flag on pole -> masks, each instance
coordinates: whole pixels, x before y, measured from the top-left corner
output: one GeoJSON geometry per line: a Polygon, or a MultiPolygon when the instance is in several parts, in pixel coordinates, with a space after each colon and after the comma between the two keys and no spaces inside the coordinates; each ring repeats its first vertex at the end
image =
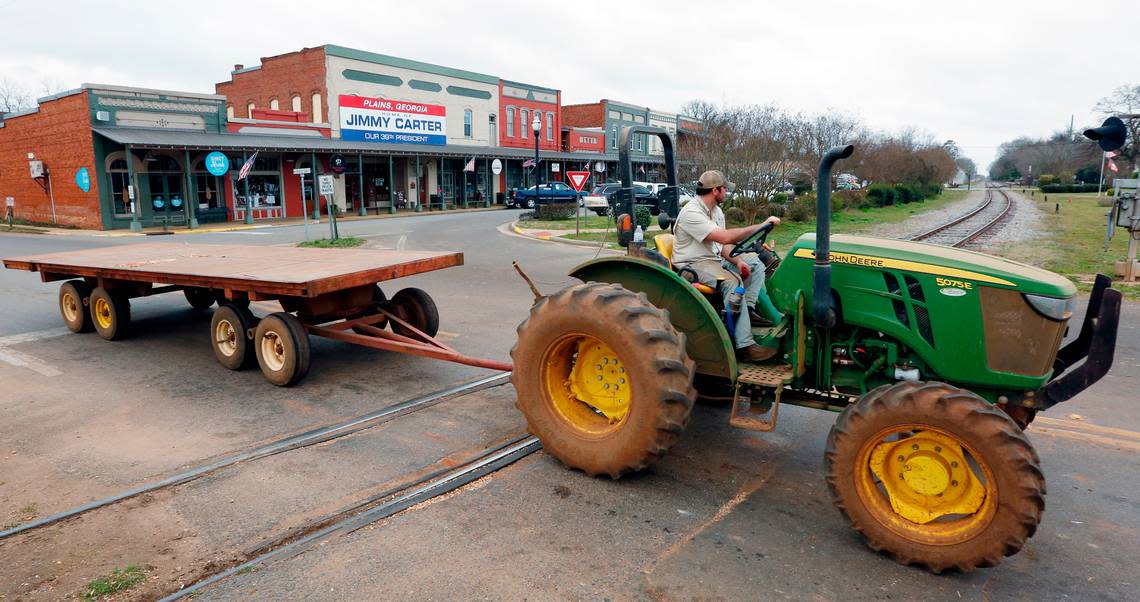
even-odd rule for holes
{"type": "Polygon", "coordinates": [[[475,159],[473,156],[466,164],[463,170],[465,172],[475,172],[475,159]]]}
{"type": "Polygon", "coordinates": [[[1105,153],[1105,157],[1109,159],[1111,159],[1118,155],[1115,151],[1108,151],[1106,152],[1105,153]]]}
{"type": "Polygon", "coordinates": [[[524,162],[522,166],[524,169],[527,168],[532,168],[536,166],[536,163],[534,159],[529,159],[524,162]]]}
{"type": "Polygon", "coordinates": [[[639,172],[643,175],[646,173],[644,165],[641,165],[639,168],[639,172]]]}
{"type": "Polygon", "coordinates": [[[1110,160],[1107,163],[1108,168],[1114,173],[1118,172],[1118,168],[1114,161],[1110,160]]]}
{"type": "Polygon", "coordinates": [[[237,180],[240,181],[247,177],[258,154],[258,152],[254,152],[243,165],[240,169],[239,174],[237,180]]]}
{"type": "Polygon", "coordinates": [[[584,171],[590,171],[591,164],[590,161],[586,161],[582,169],[584,171]]]}

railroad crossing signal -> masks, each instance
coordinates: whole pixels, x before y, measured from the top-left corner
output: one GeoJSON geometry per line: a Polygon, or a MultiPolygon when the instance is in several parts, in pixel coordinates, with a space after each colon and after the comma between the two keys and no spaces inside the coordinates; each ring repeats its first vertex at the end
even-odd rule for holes
{"type": "Polygon", "coordinates": [[[571,185],[575,190],[577,192],[581,192],[586,182],[590,175],[589,171],[567,171],[565,174],[571,185]]]}

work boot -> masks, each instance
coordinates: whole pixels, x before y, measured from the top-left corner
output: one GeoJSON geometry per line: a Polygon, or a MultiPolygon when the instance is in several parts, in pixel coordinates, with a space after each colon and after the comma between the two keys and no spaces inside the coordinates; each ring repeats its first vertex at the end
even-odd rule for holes
{"type": "Polygon", "coordinates": [[[736,353],[738,360],[745,362],[763,362],[777,355],[778,349],[769,347],[763,347],[754,343],[746,347],[737,349],[736,353]]]}
{"type": "Polygon", "coordinates": [[[751,326],[756,327],[763,327],[774,326],[774,324],[771,320],[757,312],[755,308],[749,306],[748,311],[751,326]]]}

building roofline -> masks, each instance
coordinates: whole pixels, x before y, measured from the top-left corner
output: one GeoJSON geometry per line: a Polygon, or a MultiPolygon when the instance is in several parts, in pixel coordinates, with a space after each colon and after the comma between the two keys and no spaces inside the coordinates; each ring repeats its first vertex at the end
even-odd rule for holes
{"type": "Polygon", "coordinates": [[[522,87],[532,91],[545,92],[555,94],[560,94],[560,90],[516,81],[512,80],[500,79],[502,84],[522,87]]]}
{"type": "Polygon", "coordinates": [[[101,84],[83,83],[80,89],[70,92],[72,93],[87,90],[129,93],[156,94],[166,96],[174,96],[206,100],[213,100],[226,101],[225,95],[208,94],[170,90],[146,88],[101,84]]]}
{"type": "Polygon", "coordinates": [[[447,67],[424,62],[329,44],[323,45],[326,55],[368,62],[461,79],[498,86],[502,78],[465,70],[447,67]]]}

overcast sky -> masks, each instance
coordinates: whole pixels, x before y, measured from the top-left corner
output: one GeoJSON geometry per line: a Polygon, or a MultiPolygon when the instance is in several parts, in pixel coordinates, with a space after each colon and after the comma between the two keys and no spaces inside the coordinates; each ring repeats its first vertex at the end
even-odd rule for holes
{"type": "Polygon", "coordinates": [[[921,1],[849,2],[786,0],[780,2],[572,1],[553,4],[531,1],[469,2],[305,2],[245,0],[225,3],[0,0],[0,76],[21,82],[39,94],[45,85],[67,90],[87,82],[212,92],[236,62],[252,66],[262,57],[330,43],[429,62],[561,89],[565,104],[612,98],[672,112],[695,97],[719,104],[773,103],[802,112],[846,111],[857,115],[875,129],[895,130],[916,125],[940,139],[954,139],[984,170],[1001,142],[1023,135],[1044,136],[1067,126],[1074,115],[1077,128],[1100,121],[1092,106],[1119,85],[1140,81],[1140,73],[1113,69],[1112,54],[1135,28],[1137,14],[1125,14],[1122,2],[921,1]]]}

